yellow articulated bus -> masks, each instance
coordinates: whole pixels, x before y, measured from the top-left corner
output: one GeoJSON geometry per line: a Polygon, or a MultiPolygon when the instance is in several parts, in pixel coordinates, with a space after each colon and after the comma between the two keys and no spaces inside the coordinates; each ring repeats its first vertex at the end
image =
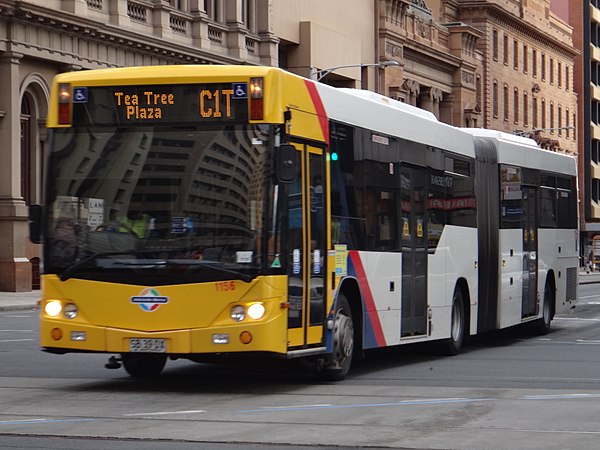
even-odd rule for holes
{"type": "Polygon", "coordinates": [[[353,358],[366,349],[435,340],[450,354],[458,353],[468,335],[527,322],[545,333],[555,313],[575,305],[577,281],[575,160],[544,151],[527,139],[455,128],[438,122],[432,114],[369,92],[333,88],[271,67],[207,66],[138,67],[65,73],[54,77],[48,120],[49,143],[44,204],[30,209],[32,241],[43,242],[44,260],[40,339],[42,349],[50,353],[101,352],[111,355],[107,367],[121,367],[134,377],[158,376],[169,359],[211,360],[242,355],[304,358],[325,379],[341,379],[347,375],[353,358]],[[540,218],[543,207],[552,210],[540,218]]]}

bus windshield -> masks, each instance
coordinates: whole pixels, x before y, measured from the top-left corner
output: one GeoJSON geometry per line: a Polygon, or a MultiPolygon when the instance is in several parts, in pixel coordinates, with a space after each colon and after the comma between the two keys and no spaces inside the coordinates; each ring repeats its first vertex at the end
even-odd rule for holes
{"type": "Polygon", "coordinates": [[[273,252],[273,211],[274,187],[269,157],[272,153],[275,128],[271,126],[231,124],[226,126],[161,126],[103,127],[85,126],[52,130],[48,177],[48,193],[45,226],[45,272],[58,274],[63,279],[76,278],[149,285],[174,284],[233,279],[247,281],[278,266],[272,262],[279,259],[273,252]]]}

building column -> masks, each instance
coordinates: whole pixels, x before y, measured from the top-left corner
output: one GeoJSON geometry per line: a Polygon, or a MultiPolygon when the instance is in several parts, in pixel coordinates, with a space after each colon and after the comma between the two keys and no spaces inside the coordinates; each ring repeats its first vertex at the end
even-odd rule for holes
{"type": "Polygon", "coordinates": [[[410,79],[405,79],[402,87],[407,93],[406,103],[413,106],[417,106],[417,100],[420,94],[420,85],[417,81],[410,79]]]}
{"type": "Polygon", "coordinates": [[[235,0],[233,1],[225,2],[225,22],[228,28],[227,37],[227,46],[231,56],[241,60],[247,60],[246,37],[247,32],[244,26],[242,14],[241,0],[235,0]]]}
{"type": "Polygon", "coordinates": [[[440,120],[440,103],[443,94],[441,90],[433,87],[426,87],[423,89],[421,89],[419,100],[420,100],[419,105],[421,108],[431,112],[440,120]]]}
{"type": "Polygon", "coordinates": [[[15,53],[6,53],[0,56],[0,109],[4,114],[0,121],[0,276],[0,291],[7,291],[14,292],[31,290],[31,264],[25,256],[26,252],[26,243],[29,238],[28,225],[28,211],[21,194],[21,138],[20,134],[21,126],[21,94],[19,90],[20,82],[19,69],[20,61],[23,55],[15,53]]]}
{"type": "Polygon", "coordinates": [[[259,55],[261,59],[261,63],[265,65],[279,67],[279,60],[278,49],[279,39],[273,32],[271,0],[256,0],[256,9],[257,13],[256,18],[256,33],[260,36],[259,55]]]}
{"type": "Polygon", "coordinates": [[[465,125],[461,123],[457,124],[453,123],[453,115],[454,99],[454,95],[449,93],[442,93],[442,98],[439,104],[439,108],[440,114],[439,119],[440,121],[451,125],[463,126],[465,125]]]}

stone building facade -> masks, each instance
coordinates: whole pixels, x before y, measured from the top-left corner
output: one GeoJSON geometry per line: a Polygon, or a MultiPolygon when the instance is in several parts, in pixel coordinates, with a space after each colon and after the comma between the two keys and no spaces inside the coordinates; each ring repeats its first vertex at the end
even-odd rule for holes
{"type": "Polygon", "coordinates": [[[600,202],[600,36],[598,32],[600,28],[600,2],[596,0],[553,0],[552,5],[554,12],[570,24],[574,30],[573,43],[582,52],[576,57],[574,72],[575,77],[574,88],[579,97],[578,108],[579,125],[577,129],[579,146],[578,168],[579,172],[580,211],[580,221],[582,249],[582,261],[587,262],[593,248],[596,254],[596,260],[600,259],[600,202]]]}
{"type": "Polygon", "coordinates": [[[397,58],[400,63],[400,70],[385,70],[385,93],[391,97],[433,112],[440,121],[458,126],[481,127],[481,116],[476,94],[476,78],[482,67],[482,56],[476,45],[482,36],[480,31],[468,24],[450,20],[439,15],[439,7],[423,0],[380,0],[378,4],[378,41],[377,49],[381,59],[397,58]]]}
{"type": "Polygon", "coordinates": [[[544,148],[571,154],[577,154],[577,95],[574,88],[574,75],[575,57],[580,53],[573,47],[573,29],[550,9],[550,0],[439,0],[444,15],[450,19],[470,24],[482,33],[483,38],[478,40],[477,48],[483,53],[483,71],[477,75],[478,102],[482,110],[482,127],[531,136],[544,148]]]}
{"type": "Polygon", "coordinates": [[[0,291],[26,291],[39,286],[40,248],[28,240],[28,205],[40,202],[42,197],[43,156],[46,136],[45,125],[51,80],[56,73],[75,70],[127,66],[178,64],[246,64],[277,65],[278,38],[270,30],[270,0],[170,0],[40,0],[22,1],[0,0],[0,291]]]}
{"type": "Polygon", "coordinates": [[[481,126],[481,115],[476,96],[476,74],[481,70],[482,55],[476,46],[483,33],[470,25],[454,21],[447,23],[441,20],[437,9],[430,8],[425,0],[388,0],[323,2],[319,0],[278,0],[275,4],[274,32],[280,39],[280,66],[303,76],[314,77],[315,71],[340,66],[351,66],[333,71],[322,81],[335,86],[369,89],[433,112],[442,121],[459,126],[481,126]],[[397,65],[379,69],[376,64],[384,61],[395,61],[397,65]],[[350,8],[339,7],[346,3],[350,8]]]}

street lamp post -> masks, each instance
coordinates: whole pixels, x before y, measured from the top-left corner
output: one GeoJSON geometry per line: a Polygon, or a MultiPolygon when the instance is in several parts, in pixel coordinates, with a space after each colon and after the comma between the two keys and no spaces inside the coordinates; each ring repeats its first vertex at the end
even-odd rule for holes
{"type": "Polygon", "coordinates": [[[317,70],[314,73],[315,80],[319,82],[325,77],[332,72],[339,69],[357,67],[374,67],[385,68],[391,66],[397,66],[401,65],[396,61],[392,60],[388,60],[377,63],[351,64],[337,66],[325,69],[317,70]]]}

